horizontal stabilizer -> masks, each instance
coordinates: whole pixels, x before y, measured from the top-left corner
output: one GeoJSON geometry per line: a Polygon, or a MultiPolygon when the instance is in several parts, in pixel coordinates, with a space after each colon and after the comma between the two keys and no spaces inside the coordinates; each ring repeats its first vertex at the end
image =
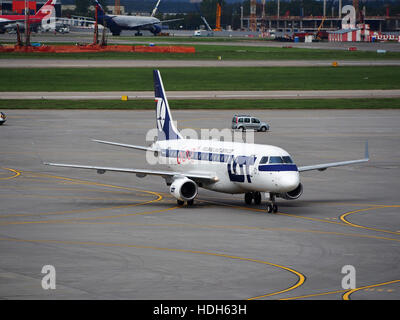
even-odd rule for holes
{"type": "Polygon", "coordinates": [[[156,149],[149,147],[134,145],[119,143],[107,141],[92,139],[92,141],[105,144],[128,148],[140,150],[145,151],[157,151],[156,149]]]}

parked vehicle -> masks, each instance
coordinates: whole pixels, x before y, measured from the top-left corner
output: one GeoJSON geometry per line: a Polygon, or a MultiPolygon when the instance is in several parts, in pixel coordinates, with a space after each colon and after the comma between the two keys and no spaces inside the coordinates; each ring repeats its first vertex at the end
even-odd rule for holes
{"type": "Polygon", "coordinates": [[[264,132],[269,130],[270,126],[266,123],[261,121],[257,118],[253,117],[249,115],[234,115],[233,119],[232,120],[232,129],[234,130],[238,130],[245,131],[251,129],[251,130],[260,131],[264,132]]]}

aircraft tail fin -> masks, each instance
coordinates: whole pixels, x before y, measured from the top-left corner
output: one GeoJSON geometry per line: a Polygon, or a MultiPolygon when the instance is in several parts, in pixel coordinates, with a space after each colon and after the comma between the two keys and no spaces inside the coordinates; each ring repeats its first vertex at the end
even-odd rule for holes
{"type": "Polygon", "coordinates": [[[161,1],[162,0],[158,0],[151,14],[151,17],[154,17],[157,11],[159,5],[161,1]]]}
{"type": "Polygon", "coordinates": [[[104,18],[105,14],[105,12],[103,8],[100,3],[96,0],[95,0],[97,12],[98,13],[98,17],[101,21],[104,18]]]}
{"type": "Polygon", "coordinates": [[[50,17],[55,17],[55,9],[54,7],[57,1],[58,0],[48,0],[36,13],[34,17],[35,18],[40,18],[42,19],[47,16],[50,17]]]}
{"type": "Polygon", "coordinates": [[[159,70],[154,70],[153,72],[154,86],[156,106],[156,120],[158,132],[158,140],[165,140],[182,139],[181,135],[174,125],[168,102],[165,92],[161,76],[159,70]]]}

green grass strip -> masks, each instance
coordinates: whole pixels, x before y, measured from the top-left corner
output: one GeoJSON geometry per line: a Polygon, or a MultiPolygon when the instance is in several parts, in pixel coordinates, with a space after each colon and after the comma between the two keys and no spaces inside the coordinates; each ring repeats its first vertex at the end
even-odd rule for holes
{"type": "MultiPolygon", "coordinates": [[[[335,109],[400,109],[400,98],[389,98],[387,99],[293,99],[271,100],[170,100],[169,102],[172,109],[220,109],[224,110],[235,109],[335,109]]],[[[0,100],[0,109],[52,109],[56,110],[71,109],[95,109],[118,110],[141,110],[146,109],[151,110],[155,109],[154,101],[152,100],[131,100],[127,101],[113,100],[0,100]]]]}
{"type": "MultiPolygon", "coordinates": [[[[356,67],[243,67],[239,68],[231,67],[215,68],[211,67],[169,68],[160,68],[166,91],[192,91],[225,90],[229,91],[242,90],[360,90],[383,89],[400,89],[400,67],[377,66],[371,67],[356,67]]],[[[10,91],[14,92],[23,91],[85,91],[151,91],[153,87],[153,77],[152,68],[2,68],[0,72],[0,91],[10,91]]]]}

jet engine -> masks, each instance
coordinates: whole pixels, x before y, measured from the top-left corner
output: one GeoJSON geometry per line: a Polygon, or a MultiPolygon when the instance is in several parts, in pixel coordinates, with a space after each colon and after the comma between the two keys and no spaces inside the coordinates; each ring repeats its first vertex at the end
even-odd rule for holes
{"type": "Polygon", "coordinates": [[[157,25],[153,25],[148,29],[155,35],[156,35],[161,32],[161,27],[157,25]]]}
{"type": "Polygon", "coordinates": [[[185,177],[183,178],[179,178],[174,180],[170,187],[170,193],[177,199],[183,201],[188,201],[192,200],[196,197],[198,192],[198,188],[197,184],[193,181],[185,177]]]}
{"type": "Polygon", "coordinates": [[[303,191],[303,187],[301,183],[299,183],[299,185],[293,190],[285,193],[279,194],[277,196],[284,199],[289,200],[293,200],[297,199],[302,195],[303,191]]]}

